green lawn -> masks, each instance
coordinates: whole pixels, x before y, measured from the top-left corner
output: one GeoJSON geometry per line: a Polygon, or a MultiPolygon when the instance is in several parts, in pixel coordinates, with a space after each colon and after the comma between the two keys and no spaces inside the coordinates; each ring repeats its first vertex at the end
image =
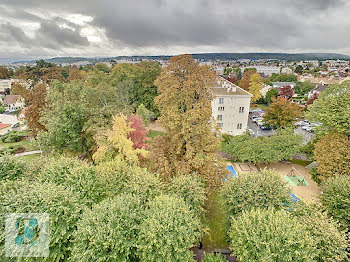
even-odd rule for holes
{"type": "Polygon", "coordinates": [[[16,146],[18,145],[25,148],[26,150],[24,151],[29,151],[38,150],[38,147],[34,146],[31,141],[26,140],[22,140],[24,141],[21,141],[13,143],[8,143],[0,142],[0,147],[3,148],[9,148],[11,146],[16,146]]]}
{"type": "Polygon", "coordinates": [[[290,160],[287,160],[292,163],[297,164],[304,166],[306,166],[313,162],[314,161],[301,160],[294,159],[290,160]]]}
{"type": "Polygon", "coordinates": [[[33,155],[21,156],[23,157],[18,157],[18,159],[20,159],[28,163],[29,164],[33,163],[35,161],[42,156],[40,155],[42,154],[31,154],[33,155]]]}
{"type": "Polygon", "coordinates": [[[207,222],[209,229],[209,235],[205,235],[203,242],[203,246],[206,248],[228,248],[228,244],[226,240],[227,232],[229,227],[228,223],[228,219],[226,214],[223,208],[222,203],[221,197],[219,193],[213,193],[210,197],[206,206],[207,212],[206,216],[207,222]]]}
{"type": "Polygon", "coordinates": [[[151,144],[152,142],[155,138],[156,137],[161,135],[165,135],[167,133],[159,131],[149,130],[148,134],[147,132],[147,136],[149,139],[147,142],[147,144],[151,144]]]}

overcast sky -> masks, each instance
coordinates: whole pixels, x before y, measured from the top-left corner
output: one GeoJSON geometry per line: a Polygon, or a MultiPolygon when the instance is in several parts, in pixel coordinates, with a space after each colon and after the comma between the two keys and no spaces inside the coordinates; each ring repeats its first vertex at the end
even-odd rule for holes
{"type": "Polygon", "coordinates": [[[0,58],[15,59],[63,56],[89,56],[148,55],[213,52],[335,52],[350,55],[350,1],[346,0],[0,0],[0,58]]]}

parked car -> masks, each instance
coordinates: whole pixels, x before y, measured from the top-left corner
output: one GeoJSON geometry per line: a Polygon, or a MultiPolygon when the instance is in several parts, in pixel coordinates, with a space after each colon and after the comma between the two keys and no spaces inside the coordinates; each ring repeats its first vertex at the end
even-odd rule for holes
{"type": "Polygon", "coordinates": [[[260,108],[254,108],[256,109],[252,109],[253,114],[254,113],[262,112],[264,111],[260,108]]]}
{"type": "Polygon", "coordinates": [[[272,126],[271,125],[267,125],[265,124],[259,127],[261,128],[259,129],[264,130],[272,130],[272,126]]]}
{"type": "Polygon", "coordinates": [[[255,123],[256,123],[264,121],[263,120],[263,118],[262,117],[258,117],[256,118],[255,118],[251,121],[255,123]]]}
{"type": "Polygon", "coordinates": [[[252,136],[256,135],[255,134],[253,130],[251,129],[247,129],[248,134],[252,136]]]}

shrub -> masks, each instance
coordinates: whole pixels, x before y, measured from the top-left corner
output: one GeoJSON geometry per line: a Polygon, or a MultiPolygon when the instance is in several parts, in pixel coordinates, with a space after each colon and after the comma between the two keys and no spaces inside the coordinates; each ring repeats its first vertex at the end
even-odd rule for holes
{"type": "Polygon", "coordinates": [[[228,234],[230,239],[230,247],[239,261],[252,262],[285,262],[289,261],[298,262],[312,261],[316,255],[314,240],[308,232],[306,226],[297,219],[292,217],[284,211],[277,211],[273,209],[253,209],[249,211],[244,211],[238,218],[232,218],[231,227],[228,234]]]}
{"type": "Polygon", "coordinates": [[[321,202],[325,207],[329,213],[331,215],[345,227],[347,227],[350,231],[350,176],[338,176],[340,177],[331,178],[326,181],[323,185],[323,194],[319,197],[321,198],[321,202]]]}
{"type": "Polygon", "coordinates": [[[75,234],[75,238],[71,256],[72,261],[118,261],[122,262],[133,261],[137,261],[137,238],[139,230],[139,226],[143,218],[143,212],[141,208],[141,202],[138,197],[129,195],[120,195],[113,199],[106,199],[98,204],[93,206],[92,210],[86,211],[78,224],[78,228],[75,234]]]}
{"type": "Polygon", "coordinates": [[[346,249],[348,244],[345,232],[339,229],[339,224],[325,214],[320,206],[315,204],[309,204],[299,201],[294,206],[291,214],[299,219],[307,228],[312,237],[316,243],[315,243],[317,254],[316,261],[324,262],[329,261],[329,262],[344,261],[348,258],[346,249]]]}
{"type": "Polygon", "coordinates": [[[199,220],[181,198],[174,196],[162,195],[155,198],[149,205],[149,209],[146,210],[145,217],[140,226],[140,234],[138,240],[138,248],[141,261],[155,261],[160,262],[175,261],[193,261],[193,253],[189,250],[200,237],[199,228],[200,224],[199,220]]]}
{"type": "MultiPolygon", "coordinates": [[[[31,181],[17,181],[15,182],[6,182],[0,184],[0,221],[4,221],[3,217],[5,213],[48,213],[50,218],[49,226],[50,242],[50,254],[47,261],[52,261],[67,260],[70,255],[70,251],[72,244],[72,237],[85,204],[80,195],[64,188],[64,187],[48,183],[39,183],[31,181]]],[[[1,247],[4,239],[4,230],[0,230],[0,245],[1,247]]],[[[5,250],[0,247],[0,259],[2,258],[1,253],[5,250]]]]}
{"type": "Polygon", "coordinates": [[[26,170],[26,164],[20,160],[12,157],[4,157],[0,158],[0,181],[3,180],[15,180],[24,174],[26,170]]]}
{"type": "Polygon", "coordinates": [[[260,173],[248,173],[238,177],[229,179],[224,185],[221,192],[224,204],[229,216],[234,216],[240,214],[242,211],[257,207],[262,208],[274,207],[278,209],[284,208],[286,203],[288,203],[290,198],[288,189],[279,174],[271,170],[265,170],[260,173]]]}
{"type": "Polygon", "coordinates": [[[327,134],[316,143],[314,153],[315,159],[317,162],[317,170],[319,174],[319,180],[324,181],[330,177],[337,175],[348,175],[350,171],[350,144],[348,136],[343,134],[327,134]]]}
{"type": "Polygon", "coordinates": [[[100,201],[107,195],[104,191],[104,184],[100,179],[97,173],[95,168],[89,164],[72,158],[61,157],[57,159],[53,158],[42,158],[46,162],[42,166],[42,168],[39,172],[37,179],[41,182],[50,182],[55,184],[64,186],[66,188],[70,189],[75,192],[80,192],[81,197],[87,201],[91,205],[100,201]]]}
{"type": "Polygon", "coordinates": [[[203,262],[223,262],[228,261],[220,254],[215,254],[217,255],[210,253],[206,253],[202,261],[203,262]]]}

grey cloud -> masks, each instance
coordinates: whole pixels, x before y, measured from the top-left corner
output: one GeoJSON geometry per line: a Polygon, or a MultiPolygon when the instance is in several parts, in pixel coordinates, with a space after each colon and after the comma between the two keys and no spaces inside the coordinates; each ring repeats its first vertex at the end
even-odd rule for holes
{"type": "Polygon", "coordinates": [[[8,22],[4,24],[0,24],[0,41],[3,42],[3,41],[6,42],[6,41],[11,42],[18,42],[23,43],[24,46],[30,45],[30,44],[32,41],[24,32],[21,28],[15,26],[8,22]]]}

